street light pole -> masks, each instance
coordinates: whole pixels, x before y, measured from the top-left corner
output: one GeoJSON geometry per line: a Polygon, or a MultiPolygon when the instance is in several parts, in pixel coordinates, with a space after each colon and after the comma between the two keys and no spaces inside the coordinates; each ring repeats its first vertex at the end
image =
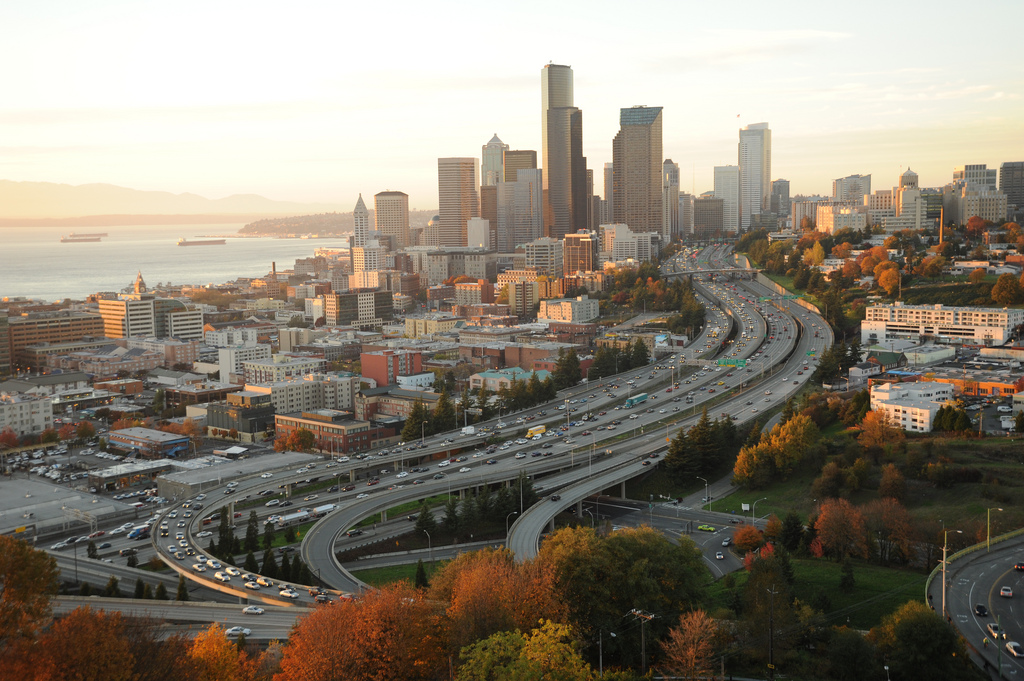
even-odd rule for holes
{"type": "Polygon", "coordinates": [[[767,500],[767,498],[762,498],[753,502],[752,509],[752,524],[754,524],[756,520],[756,515],[755,513],[756,509],[756,505],[759,501],[763,500],[767,500]]]}
{"type": "Polygon", "coordinates": [[[950,531],[954,531],[959,534],[963,534],[961,530],[944,529],[944,538],[942,566],[942,600],[941,604],[942,610],[942,616],[946,618],[946,590],[947,586],[946,575],[948,540],[948,534],[950,531]]]}
{"type": "MultiPolygon", "coordinates": [[[[431,563],[433,562],[432,555],[432,542],[430,534],[425,528],[423,531],[428,537],[428,558],[431,563]]],[[[429,512],[429,510],[425,510],[422,512],[429,512]]]]}
{"type": "Polygon", "coordinates": [[[1001,512],[1004,510],[1001,508],[992,507],[987,509],[987,552],[991,551],[990,550],[991,526],[991,511],[996,510],[1001,512]]]}
{"type": "Polygon", "coordinates": [[[506,537],[508,536],[509,532],[509,518],[513,516],[517,515],[520,513],[517,511],[512,511],[511,513],[506,516],[506,537]]]}
{"type": "Polygon", "coordinates": [[[425,419],[421,424],[421,445],[424,444],[424,438],[425,426],[427,422],[425,419]]]}
{"type": "Polygon", "coordinates": [[[707,479],[705,479],[699,476],[696,476],[696,479],[699,479],[705,482],[705,487],[706,491],[705,498],[705,503],[709,503],[709,512],[710,510],[709,488],[707,479]]]}

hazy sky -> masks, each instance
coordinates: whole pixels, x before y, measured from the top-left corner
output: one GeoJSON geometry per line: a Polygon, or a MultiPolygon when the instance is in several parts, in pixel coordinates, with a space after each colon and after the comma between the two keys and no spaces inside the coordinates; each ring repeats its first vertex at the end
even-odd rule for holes
{"type": "Polygon", "coordinates": [[[576,105],[584,111],[584,150],[597,177],[610,156],[620,108],[640,104],[664,106],[664,151],[681,166],[684,189],[710,190],[713,165],[736,164],[737,129],[748,123],[768,121],[773,132],[773,177],[791,179],[793,193],[830,193],[833,177],[872,172],[874,188],[889,187],[908,164],[928,187],[945,184],[955,165],[1024,160],[1024,65],[1019,43],[1024,1],[858,2],[501,2],[122,2],[90,0],[1,3],[0,16],[0,179],[82,183],[105,182],[141,189],[194,192],[214,199],[234,193],[258,193],[273,199],[348,203],[385,189],[407,191],[413,208],[437,207],[436,157],[477,155],[494,132],[514,149],[540,149],[540,69],[549,61],[574,67],[576,105]]]}

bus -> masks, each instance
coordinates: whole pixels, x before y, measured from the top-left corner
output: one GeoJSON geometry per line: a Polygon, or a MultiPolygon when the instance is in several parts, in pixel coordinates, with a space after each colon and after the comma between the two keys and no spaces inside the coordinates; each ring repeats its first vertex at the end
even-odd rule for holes
{"type": "Polygon", "coordinates": [[[628,398],[624,404],[624,408],[628,409],[633,407],[646,401],[648,397],[647,393],[640,393],[628,398]]]}
{"type": "Polygon", "coordinates": [[[530,428],[527,432],[526,437],[529,439],[540,436],[547,431],[545,426],[535,426],[530,428]]]}

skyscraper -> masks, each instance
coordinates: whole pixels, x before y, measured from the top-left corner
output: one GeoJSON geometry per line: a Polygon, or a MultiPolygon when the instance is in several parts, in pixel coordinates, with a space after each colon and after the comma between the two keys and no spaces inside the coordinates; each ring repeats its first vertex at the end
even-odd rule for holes
{"type": "Polygon", "coordinates": [[[999,171],[999,191],[1007,197],[1008,204],[1015,206],[1019,210],[1024,208],[1024,162],[1005,162],[1001,164],[999,171]]]}
{"type": "Polygon", "coordinates": [[[411,245],[409,229],[409,204],[408,195],[399,191],[386,191],[375,194],[375,221],[376,231],[383,237],[389,239],[393,249],[398,250],[411,245]]]}
{"type": "Polygon", "coordinates": [[[481,181],[483,186],[492,186],[504,180],[505,166],[505,155],[508,150],[508,145],[503,143],[495,134],[489,142],[482,147],[481,181]]]}
{"type": "Polygon", "coordinates": [[[855,203],[863,206],[864,196],[871,194],[871,175],[862,175],[858,174],[836,179],[833,182],[833,187],[832,198],[840,202],[855,203]]]}
{"type": "Polygon", "coordinates": [[[613,186],[614,200],[613,213],[615,223],[626,224],[635,232],[653,232],[662,233],[662,162],[662,107],[635,106],[620,109],[620,130],[613,140],[613,154],[614,174],[613,186]]]}
{"type": "Polygon", "coordinates": [[[614,216],[613,200],[614,186],[614,163],[605,163],[603,179],[604,189],[603,198],[607,203],[607,209],[609,216],[614,216]]]}
{"type": "Polygon", "coordinates": [[[679,166],[670,159],[666,159],[663,164],[663,190],[662,207],[663,211],[662,230],[662,243],[667,244],[680,233],[679,208],[679,193],[680,175],[679,166]]]}
{"type": "Polygon", "coordinates": [[[479,161],[475,158],[438,158],[439,215],[440,219],[437,232],[437,243],[428,245],[443,246],[465,246],[467,242],[467,221],[473,217],[480,217],[479,197],[477,191],[479,183],[479,161]]]}
{"type": "Polygon", "coordinates": [[[545,232],[556,239],[569,232],[586,227],[587,217],[586,164],[582,152],[582,112],[573,106],[573,72],[570,66],[548,64],[541,69],[542,139],[545,232]]]}
{"type": "Polygon", "coordinates": [[[595,270],[599,265],[599,241],[597,232],[591,231],[582,231],[566,234],[563,241],[563,269],[567,275],[595,270]]]}
{"type": "Polygon", "coordinates": [[[544,232],[542,192],[542,170],[524,168],[517,171],[517,180],[513,182],[502,182],[497,187],[497,221],[495,246],[500,252],[510,253],[514,251],[516,246],[540,238],[544,232]]]}
{"type": "Polygon", "coordinates": [[[354,229],[353,246],[365,246],[369,237],[370,228],[369,213],[360,194],[353,212],[354,222],[354,229]]]}
{"type": "Polygon", "coordinates": [[[745,232],[749,228],[752,217],[768,210],[770,204],[771,166],[771,132],[766,122],[749,125],[741,129],[739,134],[738,161],[740,169],[740,220],[741,230],[745,232]]]}
{"type": "Polygon", "coordinates": [[[790,213],[790,182],[785,179],[778,179],[772,182],[771,192],[770,211],[780,217],[788,217],[790,213]]]}
{"type": "Polygon", "coordinates": [[[516,182],[518,171],[522,169],[537,169],[537,152],[533,150],[505,150],[505,162],[504,181],[509,182],[516,182]]]}
{"type": "Polygon", "coordinates": [[[723,216],[722,221],[723,232],[728,235],[738,235],[739,227],[740,185],[740,168],[736,166],[715,166],[714,171],[714,197],[723,200],[722,207],[723,216]]]}

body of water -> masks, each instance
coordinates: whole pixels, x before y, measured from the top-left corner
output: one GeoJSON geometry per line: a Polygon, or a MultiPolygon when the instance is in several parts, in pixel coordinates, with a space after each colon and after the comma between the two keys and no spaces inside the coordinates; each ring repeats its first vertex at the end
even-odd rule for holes
{"type": "Polygon", "coordinates": [[[190,239],[203,235],[233,234],[244,225],[238,224],[87,227],[0,227],[0,298],[20,296],[52,301],[68,298],[81,299],[94,292],[117,291],[132,284],[139,270],[150,287],[162,283],[206,285],[223,283],[241,277],[262,277],[270,272],[273,261],[280,270],[293,268],[296,258],[312,257],[317,247],[344,247],[348,244],[341,238],[319,239],[229,238],[225,245],[180,247],[175,244],[182,237],[190,239]],[[72,233],[108,233],[100,242],[60,243],[61,236],[72,233]]]}

